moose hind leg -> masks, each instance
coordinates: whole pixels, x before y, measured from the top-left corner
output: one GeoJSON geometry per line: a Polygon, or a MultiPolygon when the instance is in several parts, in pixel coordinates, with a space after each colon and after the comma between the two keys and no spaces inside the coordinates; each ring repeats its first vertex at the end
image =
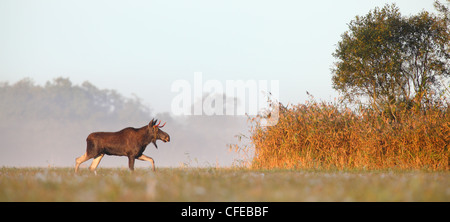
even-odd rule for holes
{"type": "Polygon", "coordinates": [[[129,164],[129,169],[132,171],[134,171],[134,167],[135,159],[133,156],[128,156],[129,164]]]}
{"type": "Polygon", "coordinates": [[[149,161],[152,165],[152,169],[155,173],[155,163],[153,159],[153,158],[147,156],[143,154],[137,158],[140,160],[145,161],[149,161]]]}
{"type": "Polygon", "coordinates": [[[87,153],[86,153],[81,156],[77,158],[76,157],[75,173],[79,172],[78,171],[79,166],[84,162],[90,159],[87,155],[87,153]]]}

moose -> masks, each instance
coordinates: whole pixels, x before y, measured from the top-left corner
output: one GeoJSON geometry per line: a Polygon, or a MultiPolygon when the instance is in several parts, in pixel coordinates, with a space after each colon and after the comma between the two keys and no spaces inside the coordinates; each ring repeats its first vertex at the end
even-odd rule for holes
{"type": "Polygon", "coordinates": [[[155,171],[155,164],[153,159],[143,154],[144,151],[149,143],[153,143],[157,149],[156,141],[159,139],[165,142],[170,142],[170,136],[165,132],[160,129],[167,123],[160,126],[161,121],[156,125],[157,120],[152,119],[149,124],[140,128],[127,127],[117,132],[95,132],[90,134],[87,138],[87,146],[85,154],[77,158],[76,157],[75,173],[78,172],[79,165],[92,158],[94,158],[89,168],[92,172],[96,173],[96,169],[100,161],[104,155],[128,156],[129,169],[133,172],[134,168],[135,159],[152,162],[152,170],[155,171]]]}

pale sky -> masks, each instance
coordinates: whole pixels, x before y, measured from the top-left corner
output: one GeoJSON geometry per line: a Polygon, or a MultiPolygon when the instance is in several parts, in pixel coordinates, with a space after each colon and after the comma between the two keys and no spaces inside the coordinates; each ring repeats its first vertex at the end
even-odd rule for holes
{"type": "Polygon", "coordinates": [[[133,93],[156,112],[170,111],[171,100],[176,94],[171,91],[171,84],[179,78],[193,82],[194,72],[202,72],[204,80],[212,79],[221,81],[230,80],[280,80],[280,100],[284,103],[302,103],[307,99],[306,90],[318,99],[329,100],[338,96],[331,86],[331,68],[335,60],[332,56],[341,35],[348,29],[347,24],[357,15],[364,15],[376,6],[382,7],[387,3],[396,3],[403,15],[415,14],[423,10],[434,12],[433,0],[399,0],[395,1],[357,0],[324,0],[320,1],[280,0],[265,1],[261,0],[169,0],[151,1],[77,0],[73,1],[57,0],[0,0],[0,82],[7,81],[13,83],[28,76],[40,85],[59,76],[68,77],[74,84],[80,84],[86,80],[101,88],[115,89],[124,96],[131,97],[133,93]]]}

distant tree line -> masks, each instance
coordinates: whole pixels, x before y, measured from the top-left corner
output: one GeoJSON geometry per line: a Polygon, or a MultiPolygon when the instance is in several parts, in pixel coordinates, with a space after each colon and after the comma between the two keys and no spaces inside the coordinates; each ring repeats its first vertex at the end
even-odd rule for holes
{"type": "Polygon", "coordinates": [[[101,90],[87,81],[79,85],[75,85],[67,78],[58,77],[52,81],[49,81],[43,86],[35,84],[32,79],[26,78],[19,81],[11,85],[8,82],[0,84],[0,118],[4,120],[11,119],[19,119],[23,120],[30,119],[51,119],[63,121],[96,121],[105,122],[109,120],[119,121],[125,119],[129,121],[131,118],[138,120],[149,119],[150,115],[150,109],[142,104],[139,98],[126,98],[114,90],[105,89],[101,90]]]}

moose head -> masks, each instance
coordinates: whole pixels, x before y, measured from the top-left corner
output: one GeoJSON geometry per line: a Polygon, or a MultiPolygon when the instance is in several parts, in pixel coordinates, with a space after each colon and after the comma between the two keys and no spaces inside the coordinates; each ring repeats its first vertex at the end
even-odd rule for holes
{"type": "Polygon", "coordinates": [[[169,142],[170,141],[170,137],[167,133],[160,129],[165,126],[166,123],[164,123],[161,127],[160,125],[161,121],[160,120],[157,125],[156,122],[159,120],[152,119],[149,124],[148,126],[149,132],[153,136],[151,141],[155,146],[157,148],[156,140],[161,140],[165,142],[169,142]]]}

